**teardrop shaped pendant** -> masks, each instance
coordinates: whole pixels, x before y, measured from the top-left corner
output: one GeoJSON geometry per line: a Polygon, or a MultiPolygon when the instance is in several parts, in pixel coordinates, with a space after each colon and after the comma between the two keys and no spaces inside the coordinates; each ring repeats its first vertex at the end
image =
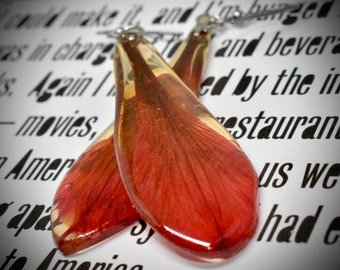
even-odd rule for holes
{"type": "MultiPolygon", "coordinates": [[[[117,164],[113,142],[114,123],[111,123],[107,129],[103,132],[81,156],[72,167],[61,183],[55,195],[51,215],[52,233],[55,242],[64,255],[69,255],[91,247],[119,232],[141,217],[133,206],[123,186],[117,164]]],[[[177,51],[171,63],[173,69],[198,97],[201,77],[205,64],[210,35],[202,32],[199,36],[191,34],[177,51]]]]}
{"type": "Polygon", "coordinates": [[[140,215],[178,251],[188,257],[199,260],[213,261],[231,257],[245,247],[253,235],[257,225],[257,191],[258,183],[256,174],[248,159],[234,139],[200,102],[183,82],[165,62],[152,45],[136,32],[127,33],[118,41],[114,56],[116,85],[117,93],[114,143],[120,171],[127,193],[140,215]]]}

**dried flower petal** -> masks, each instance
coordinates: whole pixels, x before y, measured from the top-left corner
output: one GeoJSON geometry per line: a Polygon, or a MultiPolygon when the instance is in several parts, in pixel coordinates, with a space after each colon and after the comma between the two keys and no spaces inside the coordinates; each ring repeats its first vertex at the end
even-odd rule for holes
{"type": "Polygon", "coordinates": [[[163,60],[154,48],[141,37],[136,37],[135,41],[123,38],[116,46],[115,59],[115,71],[117,94],[115,137],[115,147],[122,178],[131,200],[142,217],[156,230],[168,240],[170,244],[189,257],[201,260],[214,260],[228,258],[244,248],[254,234],[257,223],[257,176],[248,159],[233,138],[191,92],[188,88],[163,60]]]}

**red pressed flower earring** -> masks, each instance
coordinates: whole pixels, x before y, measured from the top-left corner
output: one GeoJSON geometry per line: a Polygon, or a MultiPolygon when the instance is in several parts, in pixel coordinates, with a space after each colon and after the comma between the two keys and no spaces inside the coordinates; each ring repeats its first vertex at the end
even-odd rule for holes
{"type": "Polygon", "coordinates": [[[164,237],[182,254],[200,260],[214,260],[227,258],[235,254],[247,244],[255,232],[257,221],[257,195],[258,183],[257,176],[247,157],[227,130],[220,124],[167,64],[153,47],[142,36],[137,29],[123,31],[114,55],[116,86],[117,91],[115,129],[114,137],[116,153],[121,175],[128,195],[142,218],[164,237]]]}
{"type": "MultiPolygon", "coordinates": [[[[61,183],[55,196],[51,216],[53,237],[59,249],[66,255],[72,254],[81,251],[98,243],[117,233],[139,219],[140,215],[132,205],[123,185],[118,168],[114,150],[113,139],[114,128],[112,123],[81,156],[70,170],[61,183]]],[[[178,75],[198,97],[202,71],[204,70],[210,35],[207,31],[197,35],[193,32],[176,52],[170,64],[178,75]]],[[[213,22],[200,20],[197,27],[202,27],[213,22]]]]}
{"type": "MultiPolygon", "coordinates": [[[[141,217],[145,220],[157,231],[179,252],[190,258],[207,261],[213,261],[231,257],[245,247],[255,232],[257,221],[257,176],[248,159],[234,139],[200,102],[191,91],[198,95],[200,76],[205,65],[206,53],[212,28],[224,24],[217,17],[205,15],[198,18],[198,23],[178,54],[172,68],[168,66],[151,44],[144,39],[142,29],[136,26],[120,28],[115,32],[105,32],[118,39],[114,62],[117,94],[115,132],[112,124],[79,159],[63,180],[56,194],[51,215],[53,237],[60,250],[66,255],[83,250],[115,234],[141,217]]],[[[294,5],[277,10],[245,15],[236,12],[229,22],[233,22],[294,9],[294,5]]]]}

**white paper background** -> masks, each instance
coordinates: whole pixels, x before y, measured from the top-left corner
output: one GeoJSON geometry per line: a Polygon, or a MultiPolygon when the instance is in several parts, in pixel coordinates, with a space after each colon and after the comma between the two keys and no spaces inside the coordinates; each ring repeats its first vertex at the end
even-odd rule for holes
{"type": "MultiPolygon", "coordinates": [[[[82,72],[93,79],[93,86],[97,86],[106,73],[112,69],[112,60],[106,60],[104,64],[95,67],[88,61],[51,61],[51,56],[65,42],[73,43],[79,36],[83,42],[109,42],[107,38],[96,34],[100,30],[113,29],[119,26],[123,18],[134,5],[143,5],[143,9],[136,18],[146,30],[183,31],[183,39],[195,23],[195,18],[203,12],[210,3],[217,5],[238,5],[246,12],[255,1],[200,1],[185,24],[171,23],[153,26],[152,21],[163,8],[192,7],[197,1],[160,1],[152,0],[142,1],[49,1],[22,1],[1,1],[1,10],[7,11],[0,21],[0,46],[27,44],[28,48],[20,59],[14,62],[0,61],[0,73],[5,72],[7,78],[16,78],[16,82],[11,88],[13,95],[0,97],[0,121],[14,121],[14,125],[0,124],[1,147],[0,156],[9,158],[0,169],[0,204],[13,202],[0,217],[1,246],[0,261],[1,269],[37,269],[49,252],[55,247],[49,230],[41,231],[32,229],[23,230],[15,237],[16,229],[7,228],[11,219],[22,212],[21,206],[29,203],[31,211],[35,205],[44,205],[46,210],[51,205],[55,191],[64,173],[55,181],[13,180],[5,177],[24,155],[32,148],[34,157],[65,158],[77,158],[90,142],[89,137],[14,136],[28,116],[38,115],[47,116],[72,116],[76,110],[86,117],[97,116],[98,120],[93,126],[93,132],[99,133],[113,120],[115,99],[104,95],[114,82],[112,74],[97,97],[91,97],[92,89],[88,90],[88,94],[81,97],[53,97],[44,103],[38,103],[34,97],[28,95],[50,70],[54,77],[68,76],[79,77],[82,72]],[[105,5],[110,9],[116,9],[120,12],[110,27],[88,27],[60,28],[61,23],[71,11],[99,10],[105,5]],[[51,7],[65,10],[50,29],[5,29],[4,25],[12,15],[18,14],[46,12],[51,7]],[[43,61],[27,61],[28,55],[44,40],[54,45],[43,61]],[[22,268],[14,263],[22,257],[28,258],[22,268]],[[16,248],[15,258],[11,259],[6,266],[6,257],[16,248]]],[[[328,167],[340,161],[340,142],[333,137],[310,140],[301,138],[302,129],[298,129],[292,139],[248,139],[244,136],[238,140],[259,174],[266,163],[293,163],[293,168],[288,173],[288,183],[281,188],[260,188],[260,221],[257,233],[250,245],[238,256],[221,264],[202,264],[187,260],[167,249],[158,235],[154,235],[145,245],[136,245],[137,236],[132,237],[129,229],[100,245],[81,254],[66,258],[58,251],[46,269],[63,269],[61,265],[56,267],[57,260],[77,260],[77,265],[66,269],[77,269],[82,262],[90,261],[92,270],[96,262],[112,263],[111,269],[133,269],[133,265],[142,265],[143,269],[278,269],[337,269],[340,265],[340,226],[331,235],[338,238],[334,245],[323,244],[326,231],[333,219],[340,216],[339,199],[339,182],[332,189],[323,189],[320,182],[313,188],[300,188],[307,163],[329,163],[328,167]],[[305,217],[315,214],[321,204],[323,208],[307,243],[294,243],[297,228],[305,217]],[[268,229],[262,241],[256,241],[274,204],[279,204],[276,213],[283,216],[271,242],[265,241],[273,225],[268,229]],[[291,214],[299,217],[296,227],[292,232],[291,243],[278,243],[276,239],[278,232],[291,224],[292,219],[284,221],[291,214]],[[111,259],[117,253],[118,259],[111,259]]],[[[280,20],[266,21],[253,21],[241,27],[230,26],[213,39],[204,78],[211,76],[219,77],[227,75],[235,67],[235,73],[220,96],[205,95],[200,98],[215,116],[255,117],[263,110],[266,117],[315,116],[339,116],[339,94],[319,95],[319,90],[331,67],[335,68],[334,73],[340,73],[340,53],[332,54],[331,49],[340,44],[339,18],[340,2],[335,0],[326,18],[302,18],[302,12],[294,25],[283,25],[280,20]],[[286,41],[290,37],[317,37],[336,36],[334,43],[325,47],[324,53],[307,56],[303,53],[296,55],[264,57],[265,52],[278,30],[286,41]],[[309,92],[304,95],[269,95],[282,69],[290,71],[296,66],[301,75],[314,74],[315,79],[309,92]],[[257,39],[261,32],[266,32],[254,53],[251,57],[212,57],[225,39],[257,39]],[[250,75],[270,76],[249,102],[240,101],[241,96],[231,95],[247,67],[250,75]]],[[[262,5],[278,4],[275,1],[256,1],[262,5]]],[[[325,3],[330,1],[319,1],[316,11],[325,3]]],[[[162,49],[162,43],[156,43],[157,48],[162,49]]],[[[49,215],[44,210],[40,218],[49,215]]],[[[140,237],[146,237],[149,227],[140,237]]],[[[335,85],[340,88],[340,77],[335,85]]],[[[335,181],[340,180],[338,176],[334,176],[335,181]]],[[[311,0],[303,5],[308,6],[311,0]]],[[[338,121],[336,129],[340,126],[338,121]]]]}

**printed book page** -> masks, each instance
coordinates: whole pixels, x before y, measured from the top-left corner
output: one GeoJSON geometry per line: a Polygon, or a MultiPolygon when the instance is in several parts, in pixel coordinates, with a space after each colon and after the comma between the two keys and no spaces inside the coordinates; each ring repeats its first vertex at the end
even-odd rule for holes
{"type": "Polygon", "coordinates": [[[135,1],[114,1],[20,0],[0,2],[0,134],[2,141],[0,147],[0,270],[38,269],[111,269],[181,269],[185,270],[204,269],[274,269],[278,270],[299,269],[339,269],[340,265],[340,84],[340,0],[305,1],[241,0],[135,1]],[[258,176],[259,186],[259,223],[255,235],[248,246],[233,258],[217,263],[202,263],[186,259],[169,248],[159,234],[154,232],[150,225],[141,220],[100,244],[79,254],[64,256],[57,248],[53,240],[50,225],[50,211],[57,188],[76,160],[115,118],[115,80],[113,72],[113,56],[116,40],[97,33],[128,25],[140,25],[147,31],[171,32],[162,38],[148,37],[166,61],[170,60],[178,44],[187,38],[199,15],[207,13],[229,18],[235,10],[252,13],[281,7],[285,4],[298,4],[297,9],[250,20],[240,25],[228,24],[212,38],[200,91],[200,100],[227,130],[233,135],[252,163],[258,176]]]}

